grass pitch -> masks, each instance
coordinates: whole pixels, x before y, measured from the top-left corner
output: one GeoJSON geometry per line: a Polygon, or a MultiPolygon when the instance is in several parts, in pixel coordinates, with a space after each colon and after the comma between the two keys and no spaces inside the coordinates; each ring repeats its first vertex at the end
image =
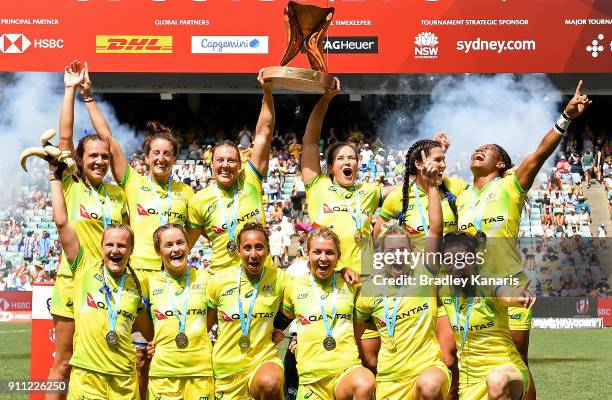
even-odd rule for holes
{"type": "MultiPolygon", "coordinates": [[[[531,334],[530,355],[530,367],[535,379],[539,399],[546,400],[569,399],[580,400],[603,399],[610,398],[610,371],[612,371],[612,329],[559,330],[533,330],[531,334]]],[[[30,323],[24,324],[0,324],[0,382],[5,386],[8,379],[28,380],[29,376],[30,356],[30,323]]],[[[0,387],[0,400],[28,399],[27,395],[12,395],[7,393],[7,387],[0,387]]]]}

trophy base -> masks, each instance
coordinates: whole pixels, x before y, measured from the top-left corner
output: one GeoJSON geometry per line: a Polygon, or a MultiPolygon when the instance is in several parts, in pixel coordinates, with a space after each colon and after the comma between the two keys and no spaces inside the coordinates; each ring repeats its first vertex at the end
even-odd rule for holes
{"type": "Polygon", "coordinates": [[[292,91],[296,91],[310,93],[324,93],[329,88],[334,88],[335,84],[335,78],[326,72],[294,67],[284,66],[268,67],[263,69],[263,80],[271,79],[274,87],[280,87],[292,91]]]}

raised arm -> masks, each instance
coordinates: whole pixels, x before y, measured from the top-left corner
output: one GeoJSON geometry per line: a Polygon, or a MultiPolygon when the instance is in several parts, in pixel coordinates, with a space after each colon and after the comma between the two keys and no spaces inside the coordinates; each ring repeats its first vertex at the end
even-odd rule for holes
{"type": "Polygon", "coordinates": [[[274,102],[272,94],[272,80],[264,81],[262,77],[262,69],[258,75],[258,80],[263,89],[262,107],[259,116],[255,130],[255,136],[253,142],[253,151],[250,160],[254,167],[259,171],[262,176],[266,176],[269,162],[272,136],[274,130],[275,120],[275,113],[274,102]]]}
{"type": "Polygon", "coordinates": [[[531,280],[528,280],[522,288],[518,288],[507,286],[501,286],[496,289],[495,294],[499,302],[508,307],[516,307],[531,308],[536,301],[536,297],[528,290],[531,280]]]}
{"type": "Polygon", "coordinates": [[[320,138],[323,120],[328,108],[330,102],[335,95],[341,90],[339,81],[337,79],[335,89],[328,89],[321,97],[313,109],[308,120],[302,142],[301,167],[302,178],[305,184],[311,183],[314,178],[321,173],[319,150],[318,142],[320,138]]]}
{"type": "MultiPolygon", "coordinates": [[[[430,158],[426,156],[425,151],[421,151],[421,156],[422,162],[417,161],[416,164],[417,169],[421,170],[423,178],[428,194],[428,207],[427,205],[428,215],[429,229],[425,247],[426,255],[437,253],[439,251],[443,234],[443,216],[439,190],[437,182],[439,175],[439,167],[430,158]]],[[[439,267],[433,263],[428,262],[428,267],[439,267]]]]}
{"type": "Polygon", "coordinates": [[[60,114],[59,125],[59,132],[60,134],[58,147],[62,150],[67,150],[71,152],[71,157],[75,158],[75,151],[73,139],[74,111],[74,107],[77,88],[83,80],[84,76],[84,71],[79,61],[73,61],[65,68],[64,77],[64,83],[65,91],[60,114]]]}
{"type": "Polygon", "coordinates": [[[556,124],[551,128],[542,140],[535,152],[531,153],[525,158],[516,171],[516,176],[521,187],[526,191],[531,188],[535,178],[544,163],[553,153],[565,135],[570,121],[583,113],[586,108],[591,104],[591,100],[588,99],[587,95],[581,95],[580,91],[582,84],[582,79],[577,86],[573,98],[570,100],[556,124]]]}
{"type": "Polygon", "coordinates": [[[81,94],[85,103],[91,121],[95,131],[106,140],[108,141],[111,154],[111,170],[114,178],[118,183],[123,179],[128,167],[128,162],[123,151],[118,143],[112,135],[112,132],[104,116],[93,98],[91,82],[88,73],[88,66],[85,62],[83,81],[81,85],[81,94]]]}
{"type": "Polygon", "coordinates": [[[59,234],[61,244],[68,261],[71,263],[75,261],[80,249],[80,243],[75,230],[69,222],[68,217],[67,209],[63,192],[62,181],[63,164],[57,164],[57,162],[51,162],[49,165],[49,178],[51,190],[51,201],[53,212],[53,218],[59,234]]]}

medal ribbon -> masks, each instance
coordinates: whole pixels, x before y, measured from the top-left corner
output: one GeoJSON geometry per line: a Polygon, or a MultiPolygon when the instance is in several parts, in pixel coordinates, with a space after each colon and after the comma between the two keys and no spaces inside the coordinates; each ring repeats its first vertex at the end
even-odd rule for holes
{"type": "Polygon", "coordinates": [[[419,189],[416,184],[415,182],[412,187],[413,187],[413,192],[415,197],[416,203],[417,208],[420,216],[421,221],[424,231],[424,236],[428,236],[429,229],[427,220],[424,213],[420,198],[419,189]]]}
{"type": "Polygon", "coordinates": [[[340,192],[341,188],[337,185],[334,184],[335,192],[338,196],[343,201],[347,208],[347,209],[355,223],[356,230],[360,231],[362,226],[361,213],[360,191],[356,188],[354,192],[356,197],[356,209],[354,209],[350,203],[340,192]]]}
{"type": "Polygon", "coordinates": [[[258,293],[259,287],[263,274],[265,270],[263,268],[259,278],[254,286],[252,298],[249,307],[248,313],[245,321],[243,305],[240,293],[240,285],[242,269],[238,268],[237,286],[238,296],[238,301],[239,313],[241,328],[243,336],[249,336],[250,327],[251,323],[253,310],[258,293]]]}
{"type": "Polygon", "coordinates": [[[474,225],[478,231],[482,231],[482,219],[484,211],[487,201],[487,197],[489,193],[497,183],[500,178],[496,177],[490,184],[486,192],[481,201],[479,209],[479,213],[476,212],[476,202],[475,193],[476,189],[472,186],[471,197],[471,208],[473,219],[474,225]]]}
{"type": "Polygon", "coordinates": [[[101,185],[103,186],[105,195],[105,203],[107,206],[107,212],[105,212],[104,207],[101,202],[99,198],[99,192],[92,186],[90,190],[95,191],[94,197],[100,209],[104,230],[112,223],[112,209],[110,199],[106,185],[103,182],[101,185]]]}
{"type": "Polygon", "coordinates": [[[238,190],[235,190],[233,197],[234,215],[232,222],[230,223],[229,217],[226,211],[226,207],[223,202],[222,197],[217,185],[215,183],[215,195],[216,193],[218,207],[221,211],[225,220],[227,228],[227,232],[229,237],[229,241],[233,241],[235,240],[238,222],[238,217],[239,201],[238,190]]]}
{"type": "Polygon", "coordinates": [[[170,174],[168,178],[167,189],[167,216],[164,223],[164,218],[162,212],[160,208],[160,199],[154,186],[150,175],[148,175],[149,185],[155,197],[155,202],[159,217],[160,221],[160,226],[164,225],[169,223],[171,207],[172,205],[172,178],[170,174]]]}
{"type": "Polygon", "coordinates": [[[456,288],[454,297],[456,317],[457,320],[458,330],[462,338],[461,343],[461,351],[463,351],[463,348],[467,339],[468,334],[469,330],[469,322],[474,303],[474,296],[469,296],[466,314],[464,329],[463,334],[461,332],[461,315],[459,299],[458,295],[458,291],[456,288]]]}
{"type": "Polygon", "coordinates": [[[110,331],[115,331],[118,313],[123,290],[126,277],[126,271],[124,271],[118,288],[117,294],[113,295],[111,290],[107,283],[107,279],[106,266],[103,265],[102,268],[104,278],[104,282],[103,286],[105,291],[105,301],[107,305],[108,310],[109,328],[110,331]],[[111,298],[114,302],[114,308],[111,300],[111,298]]]}
{"type": "Polygon", "coordinates": [[[318,300],[326,332],[328,337],[333,337],[333,324],[336,316],[337,306],[336,275],[335,271],[333,274],[332,281],[332,290],[333,302],[331,320],[332,320],[332,324],[330,324],[325,308],[324,304],[318,291],[316,287],[315,281],[311,273],[309,271],[309,275],[313,291],[315,296],[318,300]]]}
{"type": "Polygon", "coordinates": [[[185,294],[185,298],[183,302],[182,314],[179,317],[176,303],[175,305],[173,290],[171,283],[169,279],[169,274],[165,271],[166,284],[170,301],[174,315],[176,316],[179,322],[179,332],[183,333],[185,332],[188,307],[190,291],[190,272],[188,267],[186,273],[186,286],[184,290],[185,294]]]}

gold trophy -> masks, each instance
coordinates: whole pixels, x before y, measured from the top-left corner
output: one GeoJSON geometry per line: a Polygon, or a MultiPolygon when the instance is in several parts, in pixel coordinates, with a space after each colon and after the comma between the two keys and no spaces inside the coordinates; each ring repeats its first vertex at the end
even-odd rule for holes
{"type": "Polygon", "coordinates": [[[279,66],[268,67],[263,69],[263,80],[272,79],[274,87],[279,87],[295,91],[315,93],[323,93],[326,89],[335,87],[335,78],[326,72],[327,66],[323,54],[323,43],[325,35],[333,17],[334,8],[323,8],[311,5],[305,5],[290,1],[284,11],[284,17],[288,40],[287,48],[279,66]],[[304,46],[312,69],[292,67],[288,65],[300,51],[303,44],[304,46]]]}

